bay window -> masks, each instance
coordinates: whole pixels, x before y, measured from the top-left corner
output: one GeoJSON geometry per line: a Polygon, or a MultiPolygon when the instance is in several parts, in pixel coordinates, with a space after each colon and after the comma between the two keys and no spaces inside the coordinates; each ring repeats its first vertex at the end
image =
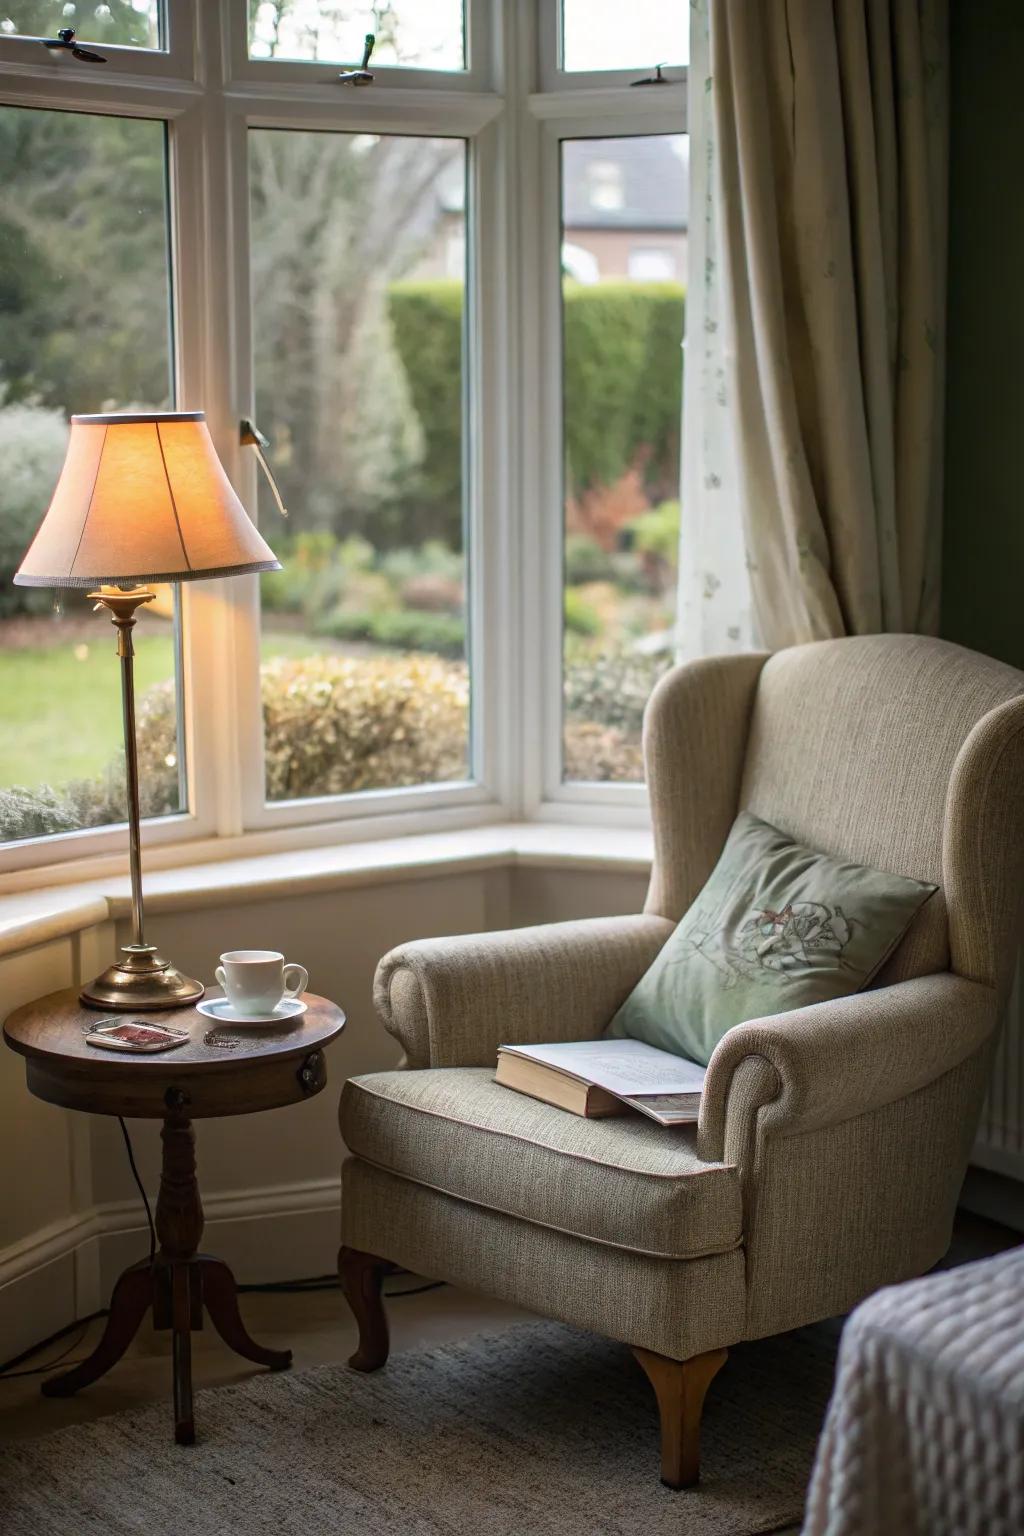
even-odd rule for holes
{"type": "MultiPolygon", "coordinates": [[[[158,121],[0,105],[0,161],[5,166],[3,211],[0,215],[0,602],[0,696],[4,721],[0,741],[0,842],[9,843],[119,822],[125,816],[121,712],[118,691],[110,686],[109,640],[84,593],[55,594],[11,586],[10,577],[38,524],[62,465],[71,413],[173,408],[174,386],[170,332],[171,302],[165,124],[158,121]],[[119,197],[106,196],[111,165],[119,166],[119,197]]],[[[140,723],[144,810],[151,817],[187,811],[184,740],[178,703],[179,623],[175,590],[162,587],[139,639],[137,666],[143,701],[140,723]]]]}
{"type": "Polygon", "coordinates": [[[269,129],[249,130],[250,226],[256,415],[270,442],[269,459],[289,511],[286,532],[264,487],[259,515],[284,569],[261,577],[261,666],[266,799],[273,802],[464,780],[470,777],[463,450],[466,145],[455,139],[269,129]]]}
{"type": "Polygon", "coordinates": [[[160,0],[107,0],[103,4],[87,0],[3,0],[0,4],[0,34],[30,38],[54,38],[60,29],[72,28],[81,44],[111,45],[141,49],[159,50],[163,46],[162,33],[164,22],[160,0]]]}
{"type": "Polygon", "coordinates": [[[221,458],[283,565],[271,575],[169,589],[139,623],[140,746],[147,843],[179,844],[183,861],[210,837],[340,838],[528,816],[633,818],[644,809],[638,723],[649,688],[671,660],[679,502],[679,435],[688,197],[684,7],[647,0],[624,27],[619,9],[547,0],[392,0],[388,5],[297,0],[110,0],[109,4],[0,4],[0,672],[0,872],[120,851],[119,704],[108,629],[81,600],[11,587],[10,579],[56,480],[71,412],[131,408],[205,409],[221,458]],[[42,45],[63,26],[108,59],[101,67],[42,45]],[[260,432],[286,517],[241,438],[244,419],[260,432]],[[365,33],[375,34],[368,85],[338,78],[361,63],[365,33]],[[628,81],[665,58],[669,83],[634,91],[628,81]]]}

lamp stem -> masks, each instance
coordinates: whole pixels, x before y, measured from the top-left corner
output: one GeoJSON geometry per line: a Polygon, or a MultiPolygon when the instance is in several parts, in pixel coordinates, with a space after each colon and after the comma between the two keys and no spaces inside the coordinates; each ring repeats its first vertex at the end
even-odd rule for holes
{"type": "Polygon", "coordinates": [[[126,785],[133,936],[133,945],[145,946],[143,901],[141,875],[141,826],[134,690],[134,648],[132,634],[136,621],[134,615],[114,615],[112,621],[118,630],[117,649],[120,658],[124,739],[126,770],[126,785]]]}
{"type": "Polygon", "coordinates": [[[106,585],[90,595],[109,613],[117,632],[117,651],[121,664],[121,672],[133,940],[121,950],[122,958],[82,988],[81,1001],[90,1006],[123,1010],[177,1008],[192,1003],[203,995],[204,985],[182,973],[145,941],[141,870],[141,824],[135,710],[133,632],[136,609],[156,596],[153,592],[141,587],[128,590],[106,585]]]}

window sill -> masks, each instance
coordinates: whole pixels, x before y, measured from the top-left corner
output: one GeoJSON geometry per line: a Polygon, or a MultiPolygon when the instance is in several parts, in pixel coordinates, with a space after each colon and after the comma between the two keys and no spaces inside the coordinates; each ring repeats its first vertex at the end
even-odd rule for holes
{"type": "MultiPolygon", "coordinates": [[[[235,902],[254,902],[285,893],[294,895],[510,867],[649,872],[654,844],[649,828],[621,828],[543,823],[502,823],[454,831],[231,858],[150,872],[143,875],[147,913],[177,912],[219,905],[228,897],[235,902]]],[[[125,877],[108,877],[0,896],[0,956],[15,953],[130,914],[129,882],[125,877]]]]}

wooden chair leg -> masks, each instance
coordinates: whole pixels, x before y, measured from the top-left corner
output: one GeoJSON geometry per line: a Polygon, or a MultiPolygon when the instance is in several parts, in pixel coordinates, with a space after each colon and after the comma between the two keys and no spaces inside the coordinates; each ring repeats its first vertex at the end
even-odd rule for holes
{"type": "Polygon", "coordinates": [[[359,1326],[359,1346],[348,1362],[354,1369],[366,1372],[377,1370],[386,1363],[389,1352],[389,1337],[387,1320],[381,1299],[382,1283],[387,1263],[380,1258],[342,1245],[338,1257],[339,1273],[343,1291],[359,1326]]]}
{"type": "Polygon", "coordinates": [[[670,1488],[679,1489],[695,1485],[699,1479],[700,1461],[699,1437],[701,1416],[705,1395],[711,1382],[728,1357],[725,1349],[714,1350],[681,1362],[635,1346],[632,1351],[653,1386],[659,1409],[661,1428],[661,1481],[670,1488]]]}

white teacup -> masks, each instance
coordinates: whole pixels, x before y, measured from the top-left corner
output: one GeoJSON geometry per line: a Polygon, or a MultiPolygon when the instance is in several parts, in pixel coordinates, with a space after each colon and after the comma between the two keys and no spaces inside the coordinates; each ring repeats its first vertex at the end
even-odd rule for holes
{"type": "Polygon", "coordinates": [[[271,1013],[283,1000],[295,998],[304,991],[308,983],[308,972],[301,964],[285,963],[283,953],[266,950],[239,950],[224,953],[220,957],[222,964],[215,969],[215,978],[236,1013],[250,1015],[271,1013]]]}

